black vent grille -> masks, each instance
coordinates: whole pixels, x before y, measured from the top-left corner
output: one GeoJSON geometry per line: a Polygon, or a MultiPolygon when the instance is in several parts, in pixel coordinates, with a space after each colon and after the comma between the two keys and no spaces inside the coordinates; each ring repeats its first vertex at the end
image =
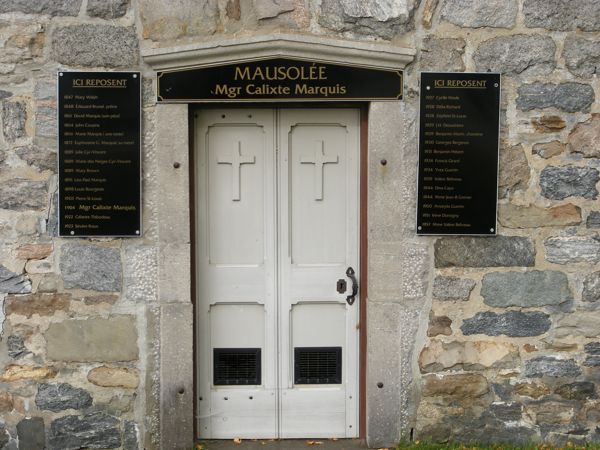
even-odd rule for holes
{"type": "Polygon", "coordinates": [[[342,356],[341,347],[298,347],[294,349],[294,384],[341,384],[342,362],[342,356]]]}
{"type": "Polygon", "coordinates": [[[261,385],[261,348],[214,348],[213,353],[214,385],[261,385]]]}

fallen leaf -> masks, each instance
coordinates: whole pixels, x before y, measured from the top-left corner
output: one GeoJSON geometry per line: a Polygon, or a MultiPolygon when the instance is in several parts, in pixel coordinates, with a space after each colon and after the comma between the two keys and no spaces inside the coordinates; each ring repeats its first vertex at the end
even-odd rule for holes
{"type": "Polygon", "coordinates": [[[201,444],[196,444],[195,450],[205,450],[205,447],[201,444]]]}
{"type": "Polygon", "coordinates": [[[306,444],[310,446],[317,445],[321,445],[324,443],[321,441],[306,441],[306,444]]]}
{"type": "Polygon", "coordinates": [[[233,441],[234,444],[239,445],[242,443],[242,439],[240,438],[234,438],[233,441]]]}

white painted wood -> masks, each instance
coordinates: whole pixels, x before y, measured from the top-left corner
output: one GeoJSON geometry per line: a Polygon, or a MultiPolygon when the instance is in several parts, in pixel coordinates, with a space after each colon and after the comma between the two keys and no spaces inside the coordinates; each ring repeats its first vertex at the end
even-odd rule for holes
{"type": "Polygon", "coordinates": [[[358,435],[358,304],[347,306],[345,294],[336,293],[336,283],[350,265],[358,272],[359,224],[358,213],[359,112],[353,109],[287,110],[204,110],[197,121],[197,217],[199,393],[199,431],[205,438],[354,437],[358,435]],[[262,384],[258,386],[212,386],[212,348],[262,347],[262,384]],[[342,383],[335,385],[294,385],[294,347],[331,347],[342,346],[342,383]]]}

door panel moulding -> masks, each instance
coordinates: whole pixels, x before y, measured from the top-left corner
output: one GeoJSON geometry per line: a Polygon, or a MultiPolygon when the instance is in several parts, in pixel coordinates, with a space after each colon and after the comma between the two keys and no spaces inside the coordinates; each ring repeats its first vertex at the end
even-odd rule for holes
{"type": "Polygon", "coordinates": [[[217,39],[211,41],[180,46],[142,49],[143,60],[154,70],[182,69],[233,63],[276,57],[294,58],[356,66],[389,69],[402,69],[413,60],[416,53],[414,49],[375,42],[355,41],[326,38],[319,36],[275,33],[273,34],[231,39],[217,39]]]}

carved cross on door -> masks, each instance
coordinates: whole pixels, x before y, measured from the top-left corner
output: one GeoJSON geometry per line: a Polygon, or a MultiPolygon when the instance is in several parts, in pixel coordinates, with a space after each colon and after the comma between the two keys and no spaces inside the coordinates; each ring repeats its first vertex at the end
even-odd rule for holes
{"type": "Polygon", "coordinates": [[[232,201],[240,201],[240,183],[241,173],[240,169],[242,164],[255,164],[255,156],[242,156],[242,144],[239,140],[232,150],[230,157],[223,156],[219,155],[217,159],[218,164],[232,164],[232,201]]]}
{"type": "Polygon", "coordinates": [[[301,157],[300,162],[303,164],[315,164],[314,181],[314,186],[315,200],[319,201],[323,199],[323,165],[330,163],[338,163],[338,156],[326,156],[324,150],[324,141],[315,141],[314,157],[301,157]]]}

